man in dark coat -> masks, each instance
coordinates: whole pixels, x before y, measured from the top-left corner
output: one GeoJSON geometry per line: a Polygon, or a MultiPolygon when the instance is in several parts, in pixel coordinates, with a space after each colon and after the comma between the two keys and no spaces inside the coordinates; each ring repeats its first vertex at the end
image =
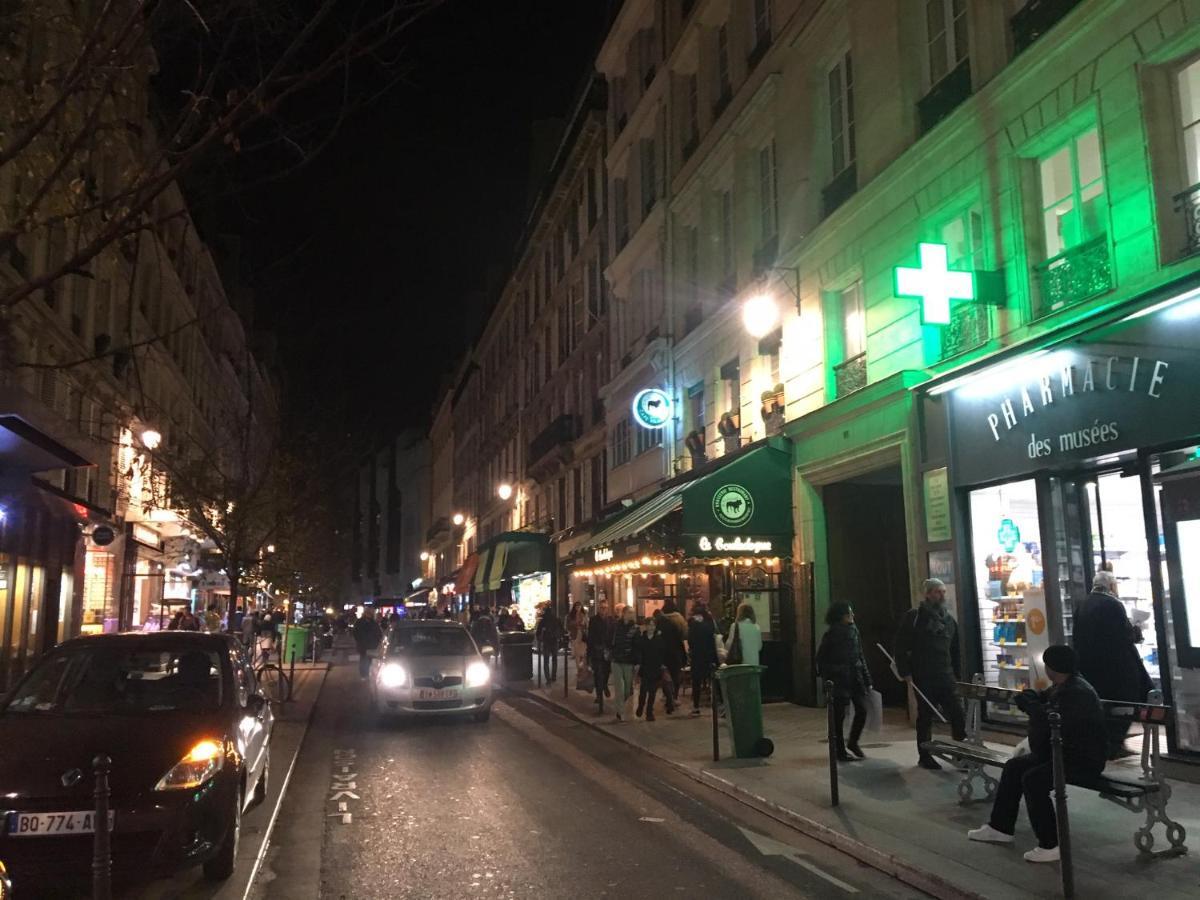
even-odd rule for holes
{"type": "Polygon", "coordinates": [[[548,683],[555,683],[557,676],[557,653],[560,648],[563,630],[561,621],[554,610],[552,603],[547,603],[535,626],[535,638],[538,643],[544,681],[548,683]]]}
{"type": "Polygon", "coordinates": [[[673,702],[678,703],[681,672],[687,661],[686,639],[687,635],[687,622],[679,612],[673,599],[668,599],[661,610],[655,612],[656,630],[662,633],[665,650],[664,664],[668,673],[670,684],[665,688],[671,695],[673,702]]]}
{"type": "Polygon", "coordinates": [[[1043,692],[1024,691],[1018,700],[1018,706],[1029,715],[1029,754],[1010,759],[1004,766],[988,824],[967,833],[971,840],[1011,844],[1022,795],[1025,799],[1028,815],[1039,845],[1023,855],[1028,862],[1057,862],[1060,857],[1055,814],[1050,795],[1054,787],[1050,731],[1048,715],[1052,709],[1061,716],[1064,768],[1067,782],[1086,787],[1095,784],[1105,766],[1106,735],[1104,711],[1095,690],[1078,672],[1078,661],[1075,651],[1067,645],[1052,645],[1043,654],[1047,677],[1053,685],[1043,692]]]}
{"type": "Polygon", "coordinates": [[[586,640],[588,655],[594,678],[596,696],[595,703],[600,705],[602,696],[607,697],[611,696],[608,684],[610,672],[611,648],[615,630],[615,621],[609,606],[606,602],[601,604],[598,613],[589,619],[586,640]]]}
{"type": "Polygon", "coordinates": [[[355,623],[352,630],[353,636],[359,656],[359,670],[361,679],[367,680],[370,669],[370,652],[378,648],[382,640],[382,631],[375,618],[375,610],[367,607],[361,617],[355,623]]]}
{"type": "MultiPolygon", "coordinates": [[[[656,614],[646,623],[642,632],[637,638],[635,652],[639,668],[640,688],[636,716],[642,716],[644,711],[646,721],[655,721],[654,709],[657,692],[662,682],[662,675],[666,662],[667,645],[665,636],[662,629],[664,620],[660,614],[656,614]]],[[[668,715],[674,712],[674,699],[669,689],[663,692],[665,704],[668,715]]]]}
{"type": "Polygon", "coordinates": [[[719,663],[716,646],[716,627],[712,616],[705,604],[698,602],[693,607],[688,623],[688,645],[690,657],[693,707],[691,714],[696,717],[701,714],[700,706],[701,692],[719,663]]]}
{"type": "MultiPolygon", "coordinates": [[[[1091,684],[1102,699],[1144,703],[1153,684],[1136,647],[1137,633],[1127,617],[1125,607],[1117,597],[1118,588],[1115,576],[1111,572],[1101,571],[1096,574],[1090,594],[1075,608],[1073,624],[1073,644],[1079,659],[1079,673],[1091,684]]],[[[1113,759],[1125,754],[1123,746],[1130,722],[1108,722],[1108,758],[1113,759]]]]}
{"type": "Polygon", "coordinates": [[[919,759],[918,766],[936,771],[942,766],[930,755],[920,746],[932,739],[933,712],[929,703],[936,705],[949,719],[954,740],[965,740],[965,721],[962,707],[955,695],[955,682],[962,678],[957,624],[946,610],[945,583],[932,577],[924,582],[924,599],[919,606],[905,613],[895,639],[895,661],[899,676],[918,690],[926,699],[918,694],[916,728],[919,759]]]}
{"type": "Polygon", "coordinates": [[[481,650],[484,646],[491,646],[494,652],[498,652],[500,648],[499,635],[497,627],[488,610],[486,608],[478,610],[469,630],[481,650]]]}

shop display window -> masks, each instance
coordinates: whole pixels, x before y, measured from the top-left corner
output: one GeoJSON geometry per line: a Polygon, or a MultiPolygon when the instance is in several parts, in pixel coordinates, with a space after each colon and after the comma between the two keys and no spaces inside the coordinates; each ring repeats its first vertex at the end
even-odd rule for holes
{"type": "MultiPolygon", "coordinates": [[[[989,685],[1018,690],[1034,685],[1041,676],[1037,662],[1048,638],[1036,484],[1032,479],[970,491],[969,511],[973,541],[973,569],[976,585],[984,678],[989,685]]],[[[1025,715],[1015,708],[991,703],[988,714],[998,719],[1021,720],[1025,715]]]]}

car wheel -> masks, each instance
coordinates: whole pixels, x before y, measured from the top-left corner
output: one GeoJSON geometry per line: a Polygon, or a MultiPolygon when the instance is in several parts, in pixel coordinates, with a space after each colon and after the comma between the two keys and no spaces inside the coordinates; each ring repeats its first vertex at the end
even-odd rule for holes
{"type": "Polygon", "coordinates": [[[214,881],[224,880],[230,877],[234,871],[240,840],[240,831],[242,822],[243,790],[239,787],[233,793],[233,808],[231,818],[224,838],[215,856],[203,864],[203,872],[206,879],[214,881]]]}
{"type": "Polygon", "coordinates": [[[260,775],[256,784],[252,800],[254,806],[261,804],[266,800],[267,793],[269,786],[269,764],[270,758],[269,749],[264,751],[264,757],[263,766],[260,775]]]}
{"type": "Polygon", "coordinates": [[[473,714],[474,721],[478,723],[484,723],[488,721],[490,717],[490,707],[485,709],[476,711],[473,714]]]}

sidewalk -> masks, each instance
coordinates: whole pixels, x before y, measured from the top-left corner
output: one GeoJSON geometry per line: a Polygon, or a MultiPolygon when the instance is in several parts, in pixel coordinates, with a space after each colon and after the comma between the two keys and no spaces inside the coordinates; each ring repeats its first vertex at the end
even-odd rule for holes
{"type": "MultiPolygon", "coordinates": [[[[606,699],[604,716],[599,716],[592,695],[575,690],[573,674],[569,694],[564,700],[562,679],[549,689],[526,683],[506,686],[553,703],[587,723],[663,759],[713,787],[772,808],[808,834],[849,852],[868,864],[899,874],[906,872],[919,878],[913,882],[941,896],[977,896],[992,899],[1060,896],[1059,867],[1027,864],[1020,855],[1036,843],[1022,809],[1015,844],[1006,847],[967,841],[965,831],[987,821],[990,806],[982,801],[960,807],[956,791],[959,776],[955,771],[931,772],[917,768],[914,735],[902,711],[885,711],[885,722],[879,734],[866,734],[861,744],[868,760],[840,766],[840,807],[830,807],[825,710],[780,703],[764,706],[765,732],[775,743],[775,754],[768,760],[725,759],[733,753],[727,726],[720,727],[722,761],[713,763],[711,714],[689,718],[690,696],[684,698],[685,710],[668,717],[658,709],[655,723],[632,719],[616,724],[612,702],[606,699]]],[[[1140,862],[1132,836],[1145,819],[1081,789],[1069,790],[1069,804],[1077,897],[1086,898],[1129,897],[1152,894],[1159,900],[1200,896],[1200,863],[1195,855],[1140,862]]],[[[1200,786],[1174,781],[1168,812],[1186,828],[1192,845],[1200,840],[1200,786]]],[[[1157,826],[1155,850],[1167,846],[1161,826],[1157,826]]]]}

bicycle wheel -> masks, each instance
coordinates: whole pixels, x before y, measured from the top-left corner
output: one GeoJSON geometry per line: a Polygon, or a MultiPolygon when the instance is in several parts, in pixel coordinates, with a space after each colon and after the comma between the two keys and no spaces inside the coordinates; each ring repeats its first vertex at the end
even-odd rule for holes
{"type": "Polygon", "coordinates": [[[290,698],[291,690],[291,682],[280,666],[268,663],[260,667],[256,672],[261,690],[269,700],[279,703],[284,702],[290,698]]]}

